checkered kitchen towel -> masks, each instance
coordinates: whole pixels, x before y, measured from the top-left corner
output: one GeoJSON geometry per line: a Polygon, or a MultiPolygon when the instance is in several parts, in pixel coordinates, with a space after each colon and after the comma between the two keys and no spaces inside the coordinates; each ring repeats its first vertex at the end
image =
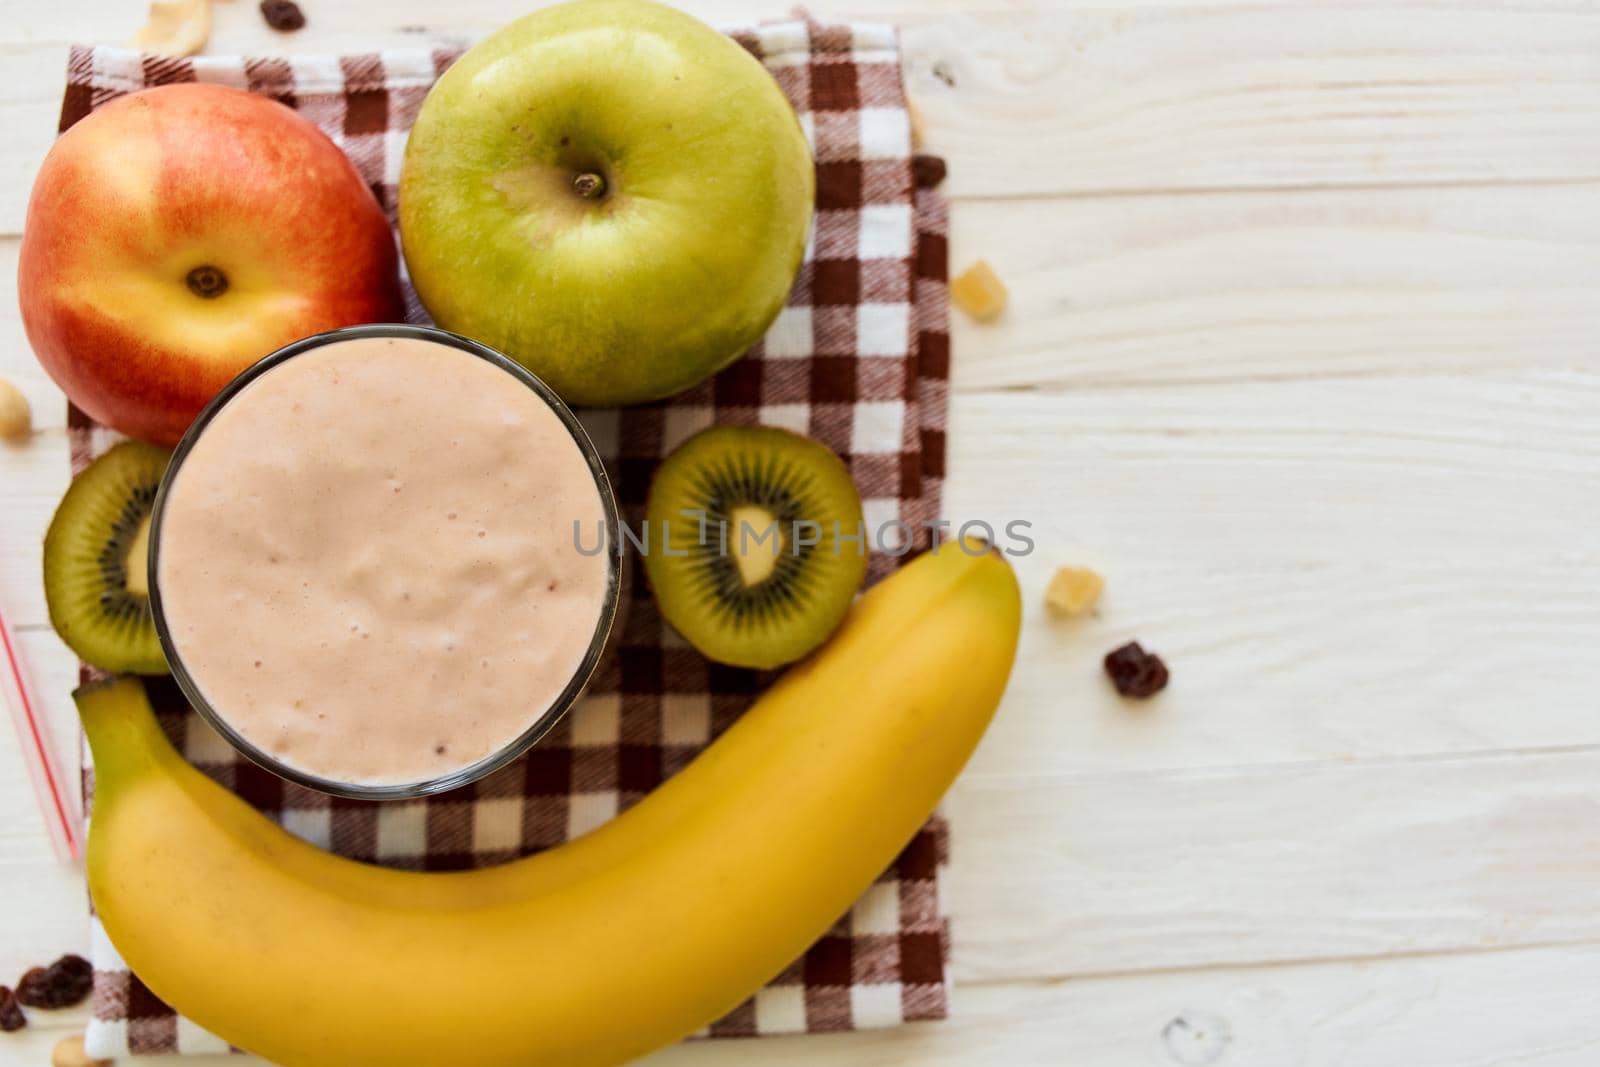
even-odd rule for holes
{"type": "MultiPolygon", "coordinates": [[[[580,416],[605,457],[630,522],[640,521],[651,476],[661,458],[690,434],[712,423],[762,423],[787,427],[821,439],[847,459],[862,494],[869,529],[898,518],[924,547],[938,512],[945,446],[948,364],[944,204],[935,191],[913,188],[910,131],[893,28],[794,21],[730,31],[768,67],[796,107],[814,147],[818,173],[815,236],[788,304],[761,344],[713,380],[668,402],[622,410],[587,410],[580,416]]],[[[622,644],[573,715],[521,761],[473,786],[422,801],[376,804],[335,799],[286,783],[241,758],[191,712],[170,681],[151,685],[165,728],[193,763],[302,837],[341,854],[401,867],[441,870],[493,864],[559,844],[610,819],[686,764],[745,709],[769,679],[755,673],[709,663],[661,623],[644,582],[637,582],[622,644]]],[[[945,1014],[947,929],[937,893],[946,833],[937,818],[827,936],[769,985],[707,1031],[713,1037],[841,1030],[940,1018],[945,1014]]],[[[150,85],[195,80],[235,85],[274,97],[311,118],[349,154],[392,217],[403,142],[426,93],[460,49],[417,50],[325,57],[172,59],[101,47],[72,50],[61,128],[115,97],[150,85]]],[[[172,1012],[129,973],[96,921],[93,945],[96,979],[88,1047],[95,1056],[224,1050],[223,1043],[172,1012]]],[[[71,426],[75,470],[110,444],[113,436],[74,411],[71,426]]],[[[871,562],[873,579],[892,570],[898,557],[880,551],[871,562]]],[[[413,296],[411,319],[427,321],[413,296]]]]}

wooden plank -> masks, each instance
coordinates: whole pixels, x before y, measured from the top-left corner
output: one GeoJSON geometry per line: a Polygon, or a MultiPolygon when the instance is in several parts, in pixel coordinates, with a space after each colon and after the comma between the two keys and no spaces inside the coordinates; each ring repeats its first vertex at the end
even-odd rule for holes
{"type": "MultiPolygon", "coordinates": [[[[83,951],[88,940],[87,897],[80,865],[64,865],[55,860],[18,741],[9,720],[0,727],[0,810],[8,813],[0,828],[0,885],[4,886],[3,936],[0,936],[0,984],[11,985],[26,967],[49,962],[66,951],[83,951]]],[[[74,684],[72,659],[60,650],[53,634],[20,634],[20,650],[35,684],[35,693],[66,770],[76,782],[78,729],[69,694],[74,684]]]]}
{"type": "MultiPolygon", "coordinates": [[[[955,991],[952,1017],[942,1022],[860,1033],[685,1043],[639,1061],[640,1067],[780,1067],[839,1064],[851,1067],[970,1067],[981,1064],[1093,1067],[1172,1067],[1190,1064],[1403,1065],[1419,1067],[1590,1067],[1600,1031],[1592,1005],[1600,990],[1600,947],[1572,947],[1271,968],[1238,968],[1121,978],[963,986],[955,991]]],[[[76,1013],[36,1017],[29,1030],[6,1037],[16,1063],[43,1063],[58,1036],[81,1026],[76,1013]]],[[[237,1057],[139,1059],[152,1067],[243,1067],[263,1061],[237,1057]]]]}
{"type": "Polygon", "coordinates": [[[952,267],[958,271],[978,257],[988,258],[1011,290],[1010,306],[998,322],[978,326],[959,313],[953,320],[956,382],[963,389],[1014,388],[1494,371],[1600,366],[1600,183],[1570,187],[1249,193],[1020,203],[966,202],[953,214],[952,267]]]}
{"type": "MultiPolygon", "coordinates": [[[[1338,958],[1582,942],[1600,939],[1600,791],[1600,747],[1586,746],[1569,752],[1339,764],[1325,763],[1224,771],[1105,775],[967,775],[947,801],[957,832],[950,890],[959,977],[965,981],[1130,972],[1233,963],[1338,958]]],[[[1336,692],[1343,672],[1329,669],[1327,688],[1336,692]]]]}
{"type": "Polygon", "coordinates": [[[1600,19],[1577,15],[1336,5],[1257,10],[1242,8],[1082,12],[1067,16],[987,15],[938,21],[907,35],[911,87],[929,118],[932,145],[952,159],[952,192],[965,196],[1030,196],[1138,191],[1569,180],[1600,175],[1600,146],[1592,134],[1600,121],[1600,19]]]}
{"type": "Polygon", "coordinates": [[[1418,569],[1352,565],[1247,574],[1152,567],[1111,548],[1064,558],[1109,557],[1109,588],[1097,618],[1065,621],[1050,618],[1041,601],[1053,560],[1022,568],[1026,621],[1008,696],[971,768],[984,775],[1116,774],[1299,761],[1376,759],[1431,753],[1463,753],[1600,744],[1600,709],[1593,658],[1583,652],[1600,638],[1600,565],[1418,569]],[[1102,656],[1131,639],[1162,655],[1173,676],[1167,692],[1147,705],[1120,699],[1103,673],[1102,656]]]}
{"type": "Polygon", "coordinates": [[[1600,520],[1600,444],[1595,376],[1539,375],[1513,378],[1394,379],[955,396],[946,513],[951,519],[1032,520],[1036,551],[1017,561],[1028,618],[1009,700],[974,766],[985,772],[1123,771],[1600,742],[1592,663],[1576,651],[1600,635],[1600,559],[1585,538],[1600,520]],[[1130,709],[1108,687],[1098,659],[1127,639],[1140,639],[1165,656],[1173,669],[1172,690],[1148,709],[1130,709]],[[1088,563],[1110,578],[1095,618],[1052,620],[1040,601],[1055,566],[1088,563]]]}
{"type": "MultiPolygon", "coordinates": [[[[1600,172],[1600,18],[1567,10],[1464,9],[1451,5],[1294,8],[1217,7],[955,12],[952,5],[923,9],[902,3],[852,3],[850,15],[904,23],[909,85],[928,120],[931,148],[950,158],[950,193],[959,197],[1016,197],[1138,191],[1593,180],[1600,172]]],[[[0,183],[23,190],[54,134],[66,44],[72,40],[123,41],[137,19],[127,10],[56,5],[67,10],[18,13],[29,34],[0,38],[0,52],[15,73],[0,90],[0,121],[11,135],[0,154],[0,183]]],[[[211,52],[366,49],[479,36],[507,20],[505,5],[492,0],[462,0],[443,17],[435,3],[400,0],[377,15],[360,5],[325,5],[313,13],[315,32],[290,37],[268,31],[251,4],[219,4],[211,52]]],[[[704,0],[684,6],[713,21],[742,21],[785,13],[785,4],[704,0]]],[[[11,197],[0,205],[0,233],[19,232],[22,201],[11,197]]]]}
{"type": "Polygon", "coordinates": [[[1259,573],[1340,564],[1381,568],[1435,568],[1486,561],[1594,562],[1593,548],[1581,532],[1600,509],[1600,426],[1593,417],[1600,398],[1600,375],[1574,373],[1284,382],[1046,392],[956,394],[952,402],[947,513],[951,518],[1032,519],[1041,553],[1084,546],[1153,568],[1259,573]]]}
{"type": "MultiPolygon", "coordinates": [[[[39,432],[27,445],[0,446],[0,547],[0,604],[14,627],[36,630],[44,625],[48,617],[44,601],[41,564],[43,535],[66,486],[69,467],[65,430],[59,427],[39,432]]],[[[58,398],[48,402],[51,410],[65,406],[58,398]]],[[[9,368],[0,371],[9,376],[9,368]]]]}
{"type": "Polygon", "coordinates": [[[952,1018],[942,1023],[859,1034],[679,1046],[641,1062],[649,1067],[741,1067],[757,1059],[765,1067],[826,1063],[865,1067],[971,1067],[975,1064],[1098,1067],[1214,1065],[1472,1067],[1587,1067],[1593,1063],[1600,1025],[1591,1006],[1600,989],[1600,947],[1582,947],[1277,968],[1231,969],[1128,978],[957,987],[952,1018]]]}

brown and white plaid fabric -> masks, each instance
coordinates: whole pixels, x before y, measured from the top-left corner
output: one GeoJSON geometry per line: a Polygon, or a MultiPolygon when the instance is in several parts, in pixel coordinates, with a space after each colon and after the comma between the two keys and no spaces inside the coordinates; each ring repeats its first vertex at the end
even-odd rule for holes
{"type": "MultiPolygon", "coordinates": [[[[667,402],[621,410],[586,409],[580,415],[607,462],[629,521],[638,522],[657,462],[690,434],[713,423],[760,423],[791,428],[822,440],[845,458],[861,491],[869,530],[899,520],[911,548],[926,547],[941,503],[949,363],[945,208],[936,191],[913,188],[910,134],[894,28],[790,21],[728,31],[768,67],[795,106],[814,147],[818,179],[816,224],[801,274],[778,320],[756,348],[714,379],[667,402]]],[[[283,781],[243,759],[195,716],[169,680],[150,684],[167,733],[191,761],[301,837],[345,855],[399,867],[444,871],[493,864],[552,847],[602,824],[683,767],[746,708],[769,679],[757,673],[709,663],[660,621],[645,584],[638,581],[621,645],[569,719],[517,764],[471,786],[425,801],[378,804],[329,797],[283,781]]],[[[704,1033],[712,1037],[846,1030],[945,1016],[947,927],[938,892],[948,837],[936,817],[833,930],[775,980],[704,1033]]],[[[188,81],[216,82],[270,95],[308,116],[350,155],[392,218],[405,136],[428,90],[460,49],[411,50],[323,57],[169,59],[108,47],[73,48],[60,126],[64,129],[110,99],[147,86],[188,81]]],[[[131,975],[95,921],[92,936],[96,979],[88,1048],[95,1056],[222,1051],[226,1045],[174,1013],[131,975]]],[[[70,423],[75,471],[108,446],[115,436],[73,411],[70,423]]],[[[868,573],[875,579],[892,570],[900,556],[878,550],[868,573]]],[[[409,317],[427,321],[413,296],[409,317]]]]}

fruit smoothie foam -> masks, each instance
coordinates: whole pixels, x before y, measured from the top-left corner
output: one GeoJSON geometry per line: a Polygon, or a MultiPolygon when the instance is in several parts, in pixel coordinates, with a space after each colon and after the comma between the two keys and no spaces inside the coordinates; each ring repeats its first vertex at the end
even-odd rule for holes
{"type": "Polygon", "coordinates": [[[154,576],[170,644],[212,711],[247,742],[290,768],[327,781],[370,787],[429,781],[466,769],[516,742],[561,696],[583,666],[607,602],[611,571],[607,553],[580,553],[572,524],[580,522],[590,549],[606,513],[597,480],[571,431],[545,400],[511,372],[466,351],[418,337],[364,337],[334,341],[288,357],[243,386],[206,424],[166,488],[154,576]]]}

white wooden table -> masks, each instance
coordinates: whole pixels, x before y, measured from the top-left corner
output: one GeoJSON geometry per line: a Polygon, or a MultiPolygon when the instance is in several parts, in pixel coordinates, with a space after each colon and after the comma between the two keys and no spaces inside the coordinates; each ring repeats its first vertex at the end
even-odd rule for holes
{"type": "MultiPolygon", "coordinates": [[[[1033,520],[1040,550],[1019,564],[1029,606],[1021,661],[997,724],[953,793],[956,1000],[950,1022],[883,1033],[692,1045],[664,1052],[652,1064],[1184,1065],[1221,1033],[1220,1065],[1566,1066],[1600,1063],[1600,280],[1600,3],[1578,0],[1280,3],[819,0],[815,12],[902,22],[912,90],[950,172],[956,266],[987,256],[1012,287],[1012,308],[996,326],[956,325],[948,514],[1033,520]],[[1120,703],[1101,676],[1098,657],[1131,636],[1162,652],[1174,671],[1170,691],[1147,706],[1120,703]],[[1060,624],[1042,611],[1041,591],[1054,565],[1088,562],[1110,577],[1098,618],[1060,624]]],[[[0,300],[0,369],[31,396],[42,432],[25,448],[0,448],[0,592],[58,722],[70,727],[71,660],[46,626],[38,573],[40,539],[68,468],[60,396],[32,360],[11,297],[0,300]]],[[[125,40],[141,19],[140,1],[0,3],[0,287],[10,292],[27,188],[53,133],[67,42],[125,40]]],[[[15,747],[0,743],[0,980],[85,942],[82,874],[53,863],[15,747]]],[[[517,11],[507,0],[304,0],[310,26],[291,38],[267,32],[250,0],[223,0],[211,51],[316,50],[400,44],[491,30],[517,11]]],[[[51,1023],[36,1015],[33,1029],[0,1039],[0,1063],[39,1064],[76,1015],[51,1023]]],[[[698,0],[685,6],[716,22],[782,13],[788,0],[698,0]]]]}

